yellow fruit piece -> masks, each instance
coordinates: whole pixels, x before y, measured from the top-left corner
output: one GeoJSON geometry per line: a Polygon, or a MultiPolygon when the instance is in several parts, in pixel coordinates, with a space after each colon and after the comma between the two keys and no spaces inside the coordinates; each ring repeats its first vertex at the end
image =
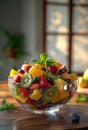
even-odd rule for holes
{"type": "Polygon", "coordinates": [[[61,73],[61,78],[65,80],[66,79],[70,79],[70,75],[66,72],[62,74],[61,73]]]}
{"type": "Polygon", "coordinates": [[[69,93],[67,91],[63,90],[64,91],[60,91],[60,100],[64,99],[68,97],[69,97],[69,93]]]}
{"type": "Polygon", "coordinates": [[[80,76],[78,80],[78,86],[82,88],[87,88],[88,86],[88,84],[86,80],[81,76],[80,76]]]}
{"type": "Polygon", "coordinates": [[[64,91],[59,91],[60,96],[58,98],[54,98],[50,101],[53,103],[57,102],[68,97],[69,97],[69,93],[67,91],[63,90],[64,91]]]}
{"type": "Polygon", "coordinates": [[[42,64],[34,64],[34,66],[38,67],[40,69],[44,68],[45,66],[42,64]]]}
{"type": "Polygon", "coordinates": [[[30,98],[37,101],[38,100],[42,97],[42,95],[39,90],[40,89],[35,89],[31,95],[30,93],[30,98]]]}
{"type": "Polygon", "coordinates": [[[11,76],[16,75],[19,73],[14,69],[11,69],[10,72],[9,77],[13,77],[11,76]]]}
{"type": "Polygon", "coordinates": [[[77,74],[73,73],[72,74],[68,74],[70,75],[70,79],[73,81],[77,80],[78,77],[77,74]]]}
{"type": "Polygon", "coordinates": [[[56,95],[57,93],[56,97],[55,95],[49,100],[53,103],[58,102],[60,97],[60,93],[57,88],[57,92],[56,95]]]}
{"type": "Polygon", "coordinates": [[[33,77],[39,77],[44,75],[42,74],[44,74],[42,70],[41,70],[35,66],[31,67],[33,68],[30,68],[29,72],[32,76],[33,77]]]}
{"type": "Polygon", "coordinates": [[[88,69],[86,69],[83,74],[83,78],[88,82],[88,69]]]}
{"type": "Polygon", "coordinates": [[[60,101],[60,97],[56,98],[51,99],[51,103],[54,103],[60,101]]]}
{"type": "Polygon", "coordinates": [[[66,83],[63,79],[59,78],[60,79],[54,79],[53,84],[55,85],[59,85],[57,86],[61,85],[59,86],[63,85],[61,86],[67,85],[67,81],[66,83]]]}
{"type": "Polygon", "coordinates": [[[69,95],[68,91],[64,90],[64,86],[60,85],[62,86],[59,86],[57,87],[60,93],[60,100],[61,100],[68,97],[69,95]]]}
{"type": "Polygon", "coordinates": [[[57,62],[54,63],[54,64],[59,70],[62,65],[61,63],[57,62]]]}
{"type": "Polygon", "coordinates": [[[20,95],[16,96],[16,99],[20,101],[21,102],[25,103],[27,101],[28,97],[27,98],[20,95]]]}
{"type": "Polygon", "coordinates": [[[61,86],[57,86],[59,93],[59,97],[54,99],[53,97],[53,100],[50,102],[54,103],[66,98],[69,97],[69,93],[68,92],[64,90],[64,86],[62,84],[61,86]]]}

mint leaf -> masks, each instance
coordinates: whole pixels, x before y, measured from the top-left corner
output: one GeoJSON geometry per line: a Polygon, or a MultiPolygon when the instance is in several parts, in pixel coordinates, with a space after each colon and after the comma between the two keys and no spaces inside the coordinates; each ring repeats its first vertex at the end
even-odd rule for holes
{"type": "Polygon", "coordinates": [[[40,56],[40,62],[43,63],[46,61],[47,55],[46,53],[41,53],[40,56]]]}
{"type": "Polygon", "coordinates": [[[1,111],[9,109],[15,109],[17,107],[13,104],[8,104],[5,99],[2,101],[2,106],[0,107],[0,111],[1,111]]]}
{"type": "Polygon", "coordinates": [[[88,96],[85,96],[81,94],[79,94],[76,100],[78,102],[87,102],[88,100],[88,96]]]}
{"type": "Polygon", "coordinates": [[[47,67],[52,65],[55,61],[54,59],[47,59],[46,61],[46,65],[47,67]]]}
{"type": "Polygon", "coordinates": [[[6,105],[6,101],[5,98],[2,102],[2,106],[5,106],[6,105]]]}
{"type": "Polygon", "coordinates": [[[45,63],[47,56],[47,54],[45,53],[41,53],[40,56],[39,60],[35,59],[30,62],[31,63],[37,63],[41,64],[45,63]]]}

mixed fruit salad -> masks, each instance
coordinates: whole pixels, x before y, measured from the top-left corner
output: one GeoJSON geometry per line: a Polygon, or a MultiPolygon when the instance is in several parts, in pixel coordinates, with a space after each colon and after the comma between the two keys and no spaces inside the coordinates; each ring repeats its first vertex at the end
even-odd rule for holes
{"type": "Polygon", "coordinates": [[[27,105],[27,107],[31,108],[32,109],[43,110],[51,108],[54,104],[57,104],[64,101],[69,98],[72,97],[75,92],[76,88],[76,85],[74,84],[78,77],[76,73],[71,70],[67,69],[67,67],[53,59],[47,58],[47,54],[45,53],[41,53],[40,56],[39,60],[33,60],[29,63],[23,63],[21,67],[17,70],[13,69],[10,70],[10,75],[9,73],[8,81],[9,89],[15,99],[21,103],[27,105]]]}

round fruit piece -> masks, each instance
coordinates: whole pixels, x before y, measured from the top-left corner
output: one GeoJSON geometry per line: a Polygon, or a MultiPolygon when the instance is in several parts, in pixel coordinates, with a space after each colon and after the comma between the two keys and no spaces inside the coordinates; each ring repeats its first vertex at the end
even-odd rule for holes
{"type": "Polygon", "coordinates": [[[43,96],[44,103],[45,102],[52,102],[54,100],[52,99],[57,99],[59,96],[59,92],[57,88],[55,87],[51,87],[49,88],[48,88],[43,96]]]}
{"type": "Polygon", "coordinates": [[[28,88],[32,83],[32,78],[30,74],[28,73],[26,73],[26,75],[25,73],[21,79],[20,84],[23,86],[21,87],[28,88]]]}

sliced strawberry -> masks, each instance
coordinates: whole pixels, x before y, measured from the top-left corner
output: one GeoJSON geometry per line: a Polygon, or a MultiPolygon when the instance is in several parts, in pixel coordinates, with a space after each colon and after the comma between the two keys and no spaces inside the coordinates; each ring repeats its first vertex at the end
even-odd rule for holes
{"type": "Polygon", "coordinates": [[[40,86],[38,87],[42,88],[46,88],[50,87],[50,85],[49,81],[47,81],[44,77],[40,77],[39,80],[39,84],[40,86]]]}
{"type": "Polygon", "coordinates": [[[19,88],[19,89],[21,96],[26,97],[30,96],[29,95],[29,92],[26,88],[20,87],[19,88]]]}
{"type": "Polygon", "coordinates": [[[39,84],[35,83],[34,84],[33,83],[31,87],[30,85],[30,90],[38,89],[39,88],[39,84]]]}
{"type": "Polygon", "coordinates": [[[49,66],[47,70],[49,71],[47,72],[50,72],[54,74],[55,75],[56,74],[58,70],[57,67],[52,65],[53,66],[49,66]]]}
{"type": "Polygon", "coordinates": [[[60,67],[60,70],[64,70],[62,71],[65,72],[67,71],[67,67],[63,65],[63,66],[60,67]]]}
{"type": "Polygon", "coordinates": [[[12,78],[12,81],[15,82],[20,83],[21,77],[18,73],[16,76],[15,74],[12,78]]]}
{"type": "Polygon", "coordinates": [[[23,64],[21,68],[23,70],[25,71],[23,72],[28,72],[28,71],[31,67],[31,65],[25,64],[23,64]]]}
{"type": "Polygon", "coordinates": [[[34,104],[34,101],[29,99],[26,101],[26,104],[34,104]]]}

